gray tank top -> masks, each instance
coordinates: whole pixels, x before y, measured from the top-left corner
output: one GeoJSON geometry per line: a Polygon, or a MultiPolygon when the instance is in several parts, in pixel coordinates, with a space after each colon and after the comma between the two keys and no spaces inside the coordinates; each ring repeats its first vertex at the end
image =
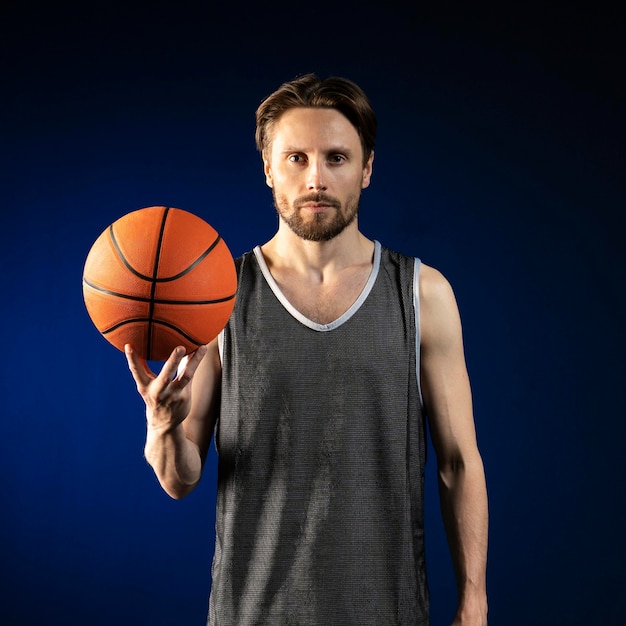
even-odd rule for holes
{"type": "Polygon", "coordinates": [[[219,457],[215,547],[208,621],[211,626],[286,625],[311,626],[420,626],[428,624],[428,600],[423,539],[423,479],[425,459],[425,432],[419,383],[419,322],[418,289],[419,260],[395,253],[377,243],[371,276],[357,302],[339,319],[325,326],[310,321],[292,307],[273,280],[258,248],[237,260],[239,282],[235,310],[223,334],[222,355],[223,369],[221,415],[216,427],[215,439],[219,457]]]}

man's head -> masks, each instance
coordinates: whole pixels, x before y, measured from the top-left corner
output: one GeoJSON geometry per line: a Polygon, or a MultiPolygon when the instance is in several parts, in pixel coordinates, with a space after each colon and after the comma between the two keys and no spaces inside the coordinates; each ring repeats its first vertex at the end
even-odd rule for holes
{"type": "Polygon", "coordinates": [[[257,143],[263,159],[266,182],[272,190],[277,211],[283,223],[302,239],[313,241],[330,241],[351,225],[356,225],[361,190],[369,185],[372,167],[376,122],[373,112],[363,92],[353,83],[345,79],[335,78],[322,81],[312,74],[283,85],[262,103],[257,112],[257,143]]]}
{"type": "Polygon", "coordinates": [[[263,101],[256,111],[256,145],[264,158],[271,144],[275,124],[284,113],[293,108],[316,108],[335,109],[344,115],[355,128],[360,138],[363,151],[363,163],[367,162],[374,148],[377,128],[377,120],[367,97],[360,87],[348,79],[337,77],[331,77],[323,80],[313,74],[308,74],[285,83],[263,101]]]}

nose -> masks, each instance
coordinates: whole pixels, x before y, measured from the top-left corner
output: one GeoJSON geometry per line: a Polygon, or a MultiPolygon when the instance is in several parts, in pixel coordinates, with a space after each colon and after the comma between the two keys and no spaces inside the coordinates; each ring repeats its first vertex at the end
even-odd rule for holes
{"type": "Polygon", "coordinates": [[[323,177],[323,163],[313,159],[309,162],[309,166],[307,174],[307,189],[311,191],[322,191],[326,189],[326,186],[323,177]]]}

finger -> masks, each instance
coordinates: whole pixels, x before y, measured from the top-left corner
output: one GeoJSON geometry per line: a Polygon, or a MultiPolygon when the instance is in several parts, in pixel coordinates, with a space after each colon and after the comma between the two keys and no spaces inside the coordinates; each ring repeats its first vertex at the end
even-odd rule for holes
{"type": "Polygon", "coordinates": [[[182,346],[177,346],[172,352],[170,356],[163,366],[157,378],[165,386],[171,382],[176,375],[179,365],[185,354],[185,348],[182,346]]]}
{"type": "Polygon", "coordinates": [[[176,379],[181,388],[187,385],[193,377],[197,368],[207,352],[207,345],[201,345],[194,352],[187,356],[187,360],[179,370],[176,379]]]}
{"type": "Polygon", "coordinates": [[[131,344],[126,344],[124,347],[125,356],[126,356],[129,368],[134,379],[138,386],[147,386],[151,380],[155,378],[155,374],[148,368],[146,361],[137,354],[131,344]]]}

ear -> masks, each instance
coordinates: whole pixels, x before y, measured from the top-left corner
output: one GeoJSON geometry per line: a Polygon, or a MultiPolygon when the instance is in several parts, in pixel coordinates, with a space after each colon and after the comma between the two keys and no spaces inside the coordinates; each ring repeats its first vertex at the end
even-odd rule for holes
{"type": "Polygon", "coordinates": [[[263,167],[267,186],[271,188],[273,187],[273,180],[269,160],[264,153],[263,158],[263,167]]]}
{"type": "Polygon", "coordinates": [[[363,170],[362,189],[367,188],[370,184],[373,167],[374,152],[372,151],[367,161],[364,166],[363,170]]]}

